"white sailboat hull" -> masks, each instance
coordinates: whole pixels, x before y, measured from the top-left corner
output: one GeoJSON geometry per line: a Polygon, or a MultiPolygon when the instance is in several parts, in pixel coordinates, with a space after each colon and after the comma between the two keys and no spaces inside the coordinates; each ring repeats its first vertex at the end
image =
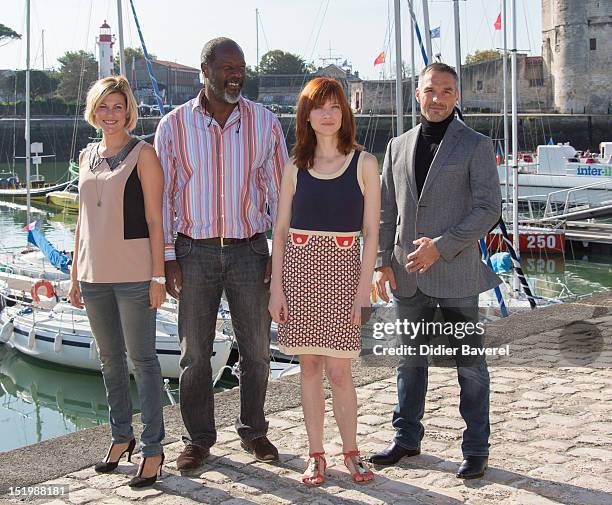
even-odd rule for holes
{"type": "MultiPolygon", "coordinates": [[[[101,370],[99,356],[87,317],[84,311],[73,307],[65,303],[60,303],[50,311],[37,310],[33,312],[8,308],[3,311],[0,320],[1,324],[12,324],[13,328],[9,343],[19,351],[29,356],[59,365],[97,371],[101,370]]],[[[156,340],[156,349],[163,377],[177,379],[180,373],[180,349],[176,319],[172,314],[158,310],[156,340]]],[[[213,354],[211,362],[214,377],[226,364],[230,354],[232,342],[231,337],[217,332],[213,346],[213,354]]],[[[133,364],[128,360],[130,373],[133,373],[133,364]]]]}
{"type": "MultiPolygon", "coordinates": [[[[592,185],[595,187],[580,190],[587,193],[589,197],[589,201],[594,203],[601,202],[610,198],[612,183],[612,177],[608,176],[586,176],[576,175],[554,174],[518,173],[518,196],[522,199],[527,198],[538,201],[546,202],[549,193],[562,190],[566,190],[580,187],[588,185],[592,185]]],[[[502,192],[502,196],[505,197],[505,177],[504,166],[500,166],[500,185],[502,192]]],[[[510,191],[512,191],[512,180],[510,176],[510,191]]]]}

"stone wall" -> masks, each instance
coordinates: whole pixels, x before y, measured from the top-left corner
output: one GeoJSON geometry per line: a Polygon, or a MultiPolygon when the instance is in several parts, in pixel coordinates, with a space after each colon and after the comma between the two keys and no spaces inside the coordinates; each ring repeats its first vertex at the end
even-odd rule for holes
{"type": "MultiPolygon", "coordinates": [[[[500,112],[503,107],[503,58],[490,60],[462,66],[462,81],[463,109],[467,111],[482,112],[500,112]]],[[[550,80],[544,70],[543,62],[541,57],[531,57],[519,53],[517,60],[518,112],[543,112],[550,111],[552,105],[550,80]]],[[[508,56],[507,71],[507,83],[508,111],[511,111],[511,63],[510,56],[508,56]]]]}
{"type": "MultiPolygon", "coordinates": [[[[603,141],[612,141],[612,115],[586,116],[552,115],[521,115],[519,121],[519,150],[534,151],[538,144],[544,144],[551,136],[555,142],[569,142],[579,150],[597,151],[599,143],[603,141]]],[[[45,154],[56,154],[56,161],[64,161],[72,158],[70,150],[74,123],[74,119],[33,121],[31,128],[32,142],[39,141],[44,143],[45,154]]],[[[394,119],[390,116],[378,116],[358,115],[356,119],[357,129],[357,141],[373,153],[383,153],[390,138],[395,135],[394,128],[394,119]]],[[[0,121],[0,158],[4,164],[13,158],[13,138],[17,139],[16,154],[23,155],[25,148],[23,139],[24,133],[24,121],[20,118],[13,126],[13,121],[0,121]]],[[[501,115],[469,115],[465,118],[467,124],[478,131],[495,139],[503,139],[503,124],[501,115]]],[[[83,120],[79,118],[77,125],[76,154],[89,143],[96,132],[83,120]]],[[[280,119],[289,147],[294,144],[295,117],[284,114],[280,119]]],[[[140,118],[135,134],[146,134],[154,132],[160,118],[154,118],[140,118]]],[[[404,124],[404,130],[408,130],[411,126],[410,114],[406,114],[404,124]]],[[[23,163],[23,159],[16,162],[23,163]]]]}
{"type": "Polygon", "coordinates": [[[551,76],[552,82],[554,109],[562,113],[609,113],[612,107],[612,81],[610,77],[612,42],[612,0],[542,0],[542,27],[543,47],[542,51],[546,73],[551,76]]]}

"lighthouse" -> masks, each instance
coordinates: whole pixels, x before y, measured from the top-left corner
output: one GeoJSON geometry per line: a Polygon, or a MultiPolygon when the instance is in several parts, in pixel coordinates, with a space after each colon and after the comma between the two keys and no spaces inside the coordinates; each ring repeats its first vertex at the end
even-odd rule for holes
{"type": "Polygon", "coordinates": [[[105,20],[100,29],[100,33],[97,39],[98,51],[98,77],[99,79],[107,77],[113,74],[114,65],[112,48],[114,42],[114,38],[111,34],[111,29],[105,20]]]}

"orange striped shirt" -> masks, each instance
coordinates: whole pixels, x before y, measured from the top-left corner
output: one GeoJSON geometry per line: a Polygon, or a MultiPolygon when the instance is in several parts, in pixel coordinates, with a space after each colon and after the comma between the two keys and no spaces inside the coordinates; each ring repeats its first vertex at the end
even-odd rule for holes
{"type": "Polygon", "coordinates": [[[223,128],[201,107],[202,90],[198,96],[164,116],[159,123],[155,138],[155,147],[164,171],[163,223],[166,261],[175,259],[174,234],[179,232],[195,239],[219,237],[232,238],[245,238],[270,229],[275,222],[282,169],[288,157],[285,141],[280,122],[274,113],[257,104],[242,97],[223,128]]]}

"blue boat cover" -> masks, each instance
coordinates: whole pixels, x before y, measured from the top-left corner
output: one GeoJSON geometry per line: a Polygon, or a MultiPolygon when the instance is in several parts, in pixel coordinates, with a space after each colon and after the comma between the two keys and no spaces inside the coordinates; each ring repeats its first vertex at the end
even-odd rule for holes
{"type": "Polygon", "coordinates": [[[512,270],[512,262],[510,254],[507,252],[500,252],[490,256],[492,270],[497,273],[504,272],[508,272],[512,270]]]}
{"type": "Polygon", "coordinates": [[[40,230],[36,229],[28,230],[28,234],[27,238],[28,242],[39,248],[48,259],[52,265],[64,273],[69,273],[72,260],[68,255],[62,253],[56,249],[54,247],[44,236],[40,230]]]}

